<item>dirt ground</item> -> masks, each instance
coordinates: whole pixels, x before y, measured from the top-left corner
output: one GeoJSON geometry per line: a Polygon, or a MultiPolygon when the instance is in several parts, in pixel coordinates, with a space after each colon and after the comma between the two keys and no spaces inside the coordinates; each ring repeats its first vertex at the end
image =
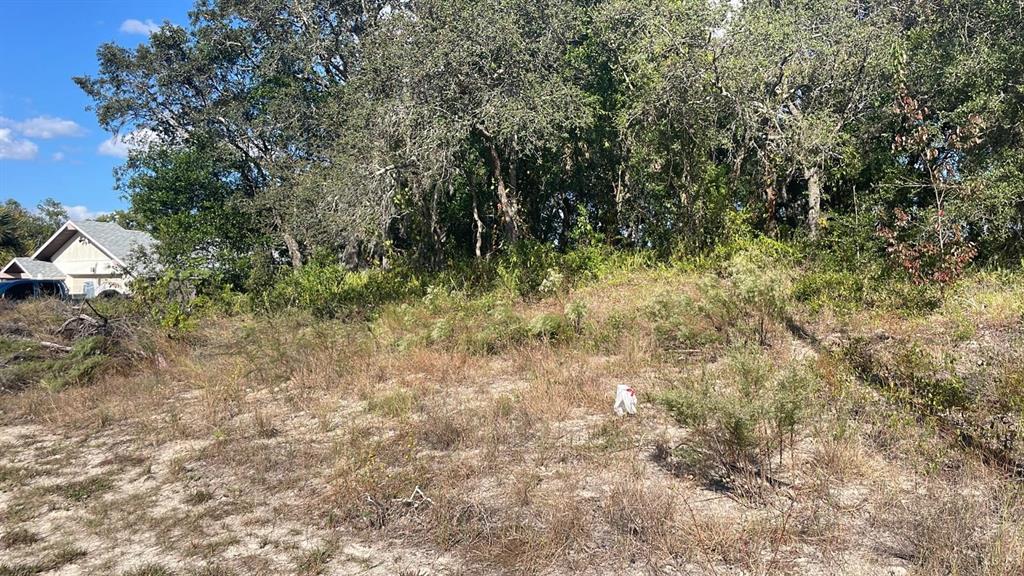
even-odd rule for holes
{"type": "MultiPolygon", "coordinates": [[[[407,339],[418,320],[367,335],[342,324],[301,321],[284,325],[249,318],[220,320],[204,330],[203,339],[154,364],[61,392],[29,390],[0,397],[0,574],[229,575],[627,574],[806,575],[1006,574],[1024,565],[1024,514],[1020,486],[1002,471],[849,374],[827,351],[827,341],[849,337],[825,333],[820,349],[779,326],[770,345],[750,352],[778,382],[811,374],[815,383],[806,416],[771,462],[771,478],[714,478],[665,449],[715,439],[680,424],[657,398],[699,380],[720,391],[735,370],[735,355],[721,348],[664,351],[650,334],[627,330],[609,346],[592,339],[530,342],[483,354],[407,339]],[[640,393],[639,415],[619,418],[611,411],[616,384],[632,384],[640,393]]],[[[602,323],[628,302],[647,302],[655,292],[644,285],[608,285],[580,294],[602,323]]],[[[554,308],[550,302],[538,302],[525,312],[554,308]]]]}

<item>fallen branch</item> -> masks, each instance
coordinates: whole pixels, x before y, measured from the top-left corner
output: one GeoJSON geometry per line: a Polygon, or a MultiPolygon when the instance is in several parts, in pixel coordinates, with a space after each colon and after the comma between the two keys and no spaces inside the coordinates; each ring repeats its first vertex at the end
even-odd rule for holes
{"type": "Polygon", "coordinates": [[[80,322],[94,326],[100,326],[100,322],[89,316],[81,313],[80,315],[70,318],[63,323],[55,332],[56,334],[60,334],[66,331],[70,325],[76,322],[80,322]]]}
{"type": "Polygon", "coordinates": [[[48,349],[55,350],[67,353],[70,353],[73,349],[70,347],[46,341],[34,341],[35,343],[48,349]]]}
{"type": "Polygon", "coordinates": [[[394,502],[398,502],[415,509],[424,504],[433,504],[433,500],[426,496],[419,486],[416,486],[412,494],[408,498],[402,499],[401,498],[393,499],[394,502]]]}
{"type": "Polygon", "coordinates": [[[102,321],[102,325],[105,326],[110,323],[110,319],[98,311],[92,304],[89,300],[85,300],[85,303],[93,313],[97,315],[102,321]]]}
{"type": "Polygon", "coordinates": [[[7,338],[43,347],[47,349],[65,353],[69,353],[73,350],[71,347],[47,341],[37,340],[25,337],[8,335],[7,338]]]}

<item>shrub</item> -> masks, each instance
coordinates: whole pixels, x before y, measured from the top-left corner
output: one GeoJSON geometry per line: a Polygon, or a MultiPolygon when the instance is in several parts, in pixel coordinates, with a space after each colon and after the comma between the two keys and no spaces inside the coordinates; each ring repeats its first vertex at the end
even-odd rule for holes
{"type": "Polygon", "coordinates": [[[521,317],[507,304],[497,304],[476,322],[470,322],[468,328],[469,332],[464,334],[464,345],[472,351],[488,353],[495,353],[524,341],[529,333],[528,328],[521,317]]]}
{"type": "Polygon", "coordinates": [[[498,258],[495,268],[496,288],[519,297],[530,298],[540,295],[553,295],[562,294],[578,283],[595,280],[617,269],[629,268],[651,263],[643,255],[617,252],[602,242],[587,224],[573,232],[573,249],[561,254],[552,245],[531,241],[520,242],[498,258]]]}
{"type": "Polygon", "coordinates": [[[744,492],[747,496],[760,496],[764,487],[774,485],[773,454],[778,453],[780,464],[786,445],[791,447],[808,411],[815,381],[806,369],[777,371],[757,352],[741,349],[731,355],[725,370],[715,384],[706,376],[698,383],[679,386],[655,398],[678,423],[692,430],[689,441],[674,449],[661,448],[661,460],[695,474],[709,482],[744,492]]]}
{"type": "Polygon", "coordinates": [[[556,340],[564,337],[570,334],[571,330],[568,323],[563,315],[550,313],[541,313],[532,319],[528,325],[527,330],[530,336],[535,339],[556,340]]]}
{"type": "Polygon", "coordinates": [[[335,318],[367,315],[386,303],[422,296],[424,290],[419,278],[404,268],[389,270],[374,269],[359,271],[350,271],[339,265],[309,264],[288,274],[277,283],[267,296],[265,306],[271,309],[296,308],[308,311],[318,318],[335,318]]]}
{"type": "MultiPolygon", "coordinates": [[[[783,320],[790,299],[792,270],[785,261],[773,250],[748,249],[737,253],[725,264],[726,283],[724,292],[711,291],[706,301],[721,308],[736,307],[743,318],[753,320],[752,324],[759,343],[763,346],[768,343],[767,333],[769,322],[783,320]]],[[[749,322],[740,322],[741,327],[749,322]]]]}
{"type": "Polygon", "coordinates": [[[915,222],[912,216],[899,208],[895,209],[893,226],[881,226],[878,234],[888,242],[887,251],[896,265],[902,267],[910,279],[916,284],[935,284],[941,287],[955,283],[978,254],[977,246],[963,235],[963,222],[951,222],[948,216],[944,218],[944,212],[940,206],[935,212],[921,215],[920,222],[915,222]]]}
{"type": "Polygon", "coordinates": [[[843,355],[857,373],[868,382],[880,387],[895,400],[908,404],[927,414],[938,414],[954,408],[963,408],[971,405],[971,398],[963,381],[952,367],[953,358],[946,358],[944,366],[936,362],[932,355],[915,342],[904,343],[894,342],[887,343],[884,350],[876,351],[865,339],[854,339],[844,348],[843,355]]]}
{"type": "Polygon", "coordinates": [[[693,300],[684,294],[674,295],[664,293],[659,295],[642,310],[648,320],[656,340],[662,348],[669,350],[681,350],[701,348],[705,346],[719,343],[722,339],[716,328],[701,311],[693,300]]]}
{"type": "Polygon", "coordinates": [[[108,339],[102,336],[93,336],[76,341],[71,351],[67,356],[50,361],[45,368],[46,375],[42,377],[41,382],[48,389],[56,391],[72,385],[79,385],[88,383],[94,378],[96,374],[112,361],[108,353],[108,339]]]}
{"type": "Polygon", "coordinates": [[[573,300],[566,305],[564,314],[572,329],[574,334],[579,335],[583,333],[584,323],[587,313],[587,307],[585,303],[577,300],[573,300]]]}
{"type": "Polygon", "coordinates": [[[915,284],[875,255],[859,255],[845,251],[834,253],[820,247],[812,259],[807,261],[803,271],[793,283],[793,296],[797,301],[807,304],[814,312],[826,309],[842,312],[855,311],[864,307],[879,308],[905,315],[935,310],[942,302],[942,291],[929,284],[915,284]]]}
{"type": "Polygon", "coordinates": [[[559,257],[552,246],[532,241],[524,241],[516,244],[499,258],[496,268],[498,288],[516,296],[529,297],[536,295],[543,287],[549,294],[562,288],[564,284],[564,277],[560,276],[559,270],[560,266],[559,257]]]}
{"type": "Polygon", "coordinates": [[[169,269],[152,278],[141,278],[133,284],[134,298],[130,301],[134,314],[151,319],[164,328],[180,335],[193,331],[202,319],[216,313],[236,314],[251,308],[249,298],[234,291],[228,283],[217,273],[201,269],[169,269]]]}
{"type": "Polygon", "coordinates": [[[761,346],[767,346],[772,325],[785,319],[791,295],[792,266],[788,259],[781,259],[776,245],[769,242],[764,250],[755,242],[743,249],[732,252],[727,261],[717,264],[719,275],[704,274],[698,286],[699,296],[665,293],[659,295],[642,310],[653,329],[655,337],[662,347],[668,349],[695,349],[722,342],[750,342],[754,339],[761,346]]]}
{"type": "Polygon", "coordinates": [[[758,232],[752,223],[751,215],[746,212],[732,212],[727,216],[725,230],[721,240],[707,256],[681,262],[684,268],[709,269],[720,267],[742,253],[756,254],[761,259],[778,262],[794,260],[799,254],[795,247],[758,232]]]}
{"type": "Polygon", "coordinates": [[[475,353],[489,354],[499,352],[524,341],[530,336],[528,324],[515,310],[507,294],[494,292],[471,298],[463,292],[451,292],[435,286],[429,289],[423,298],[424,306],[408,303],[384,307],[370,328],[378,340],[384,339],[403,350],[411,346],[429,345],[475,353]]]}
{"type": "Polygon", "coordinates": [[[840,270],[814,270],[799,277],[793,285],[793,295],[796,300],[809,304],[812,310],[817,311],[827,309],[850,311],[860,308],[866,299],[867,283],[864,275],[840,270]]]}

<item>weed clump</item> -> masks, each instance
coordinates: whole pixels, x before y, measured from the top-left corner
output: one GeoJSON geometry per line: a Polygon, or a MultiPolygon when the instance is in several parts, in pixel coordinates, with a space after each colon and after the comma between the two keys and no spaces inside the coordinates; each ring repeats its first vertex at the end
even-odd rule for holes
{"type": "Polygon", "coordinates": [[[530,336],[535,339],[550,341],[560,339],[569,335],[573,332],[565,317],[561,314],[547,313],[541,313],[532,319],[528,325],[527,330],[530,336]]]}
{"type": "Polygon", "coordinates": [[[25,528],[16,528],[4,533],[0,538],[0,546],[8,549],[23,546],[27,546],[36,543],[42,539],[39,535],[25,528]]]}
{"type": "Polygon", "coordinates": [[[113,488],[113,482],[108,476],[102,475],[96,475],[81,480],[73,481],[58,485],[51,488],[54,492],[73,502],[79,503],[84,502],[109,491],[113,488]]]}
{"type": "Polygon", "coordinates": [[[49,553],[41,559],[27,563],[0,563],[0,576],[31,576],[60,569],[65,566],[76,562],[88,555],[85,551],[70,545],[65,545],[49,553]]]}
{"type": "Polygon", "coordinates": [[[416,402],[416,397],[410,392],[406,390],[399,390],[377,396],[371,397],[367,402],[367,411],[391,418],[400,418],[409,415],[414,407],[416,402]]]}

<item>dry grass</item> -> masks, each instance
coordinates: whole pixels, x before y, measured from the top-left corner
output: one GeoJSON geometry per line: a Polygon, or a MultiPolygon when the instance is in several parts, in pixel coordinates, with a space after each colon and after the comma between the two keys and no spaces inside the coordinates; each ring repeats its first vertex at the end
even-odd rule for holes
{"type": "MultiPolygon", "coordinates": [[[[974,298],[963,292],[929,321],[864,313],[846,315],[841,326],[807,322],[827,345],[816,348],[772,323],[767,346],[741,340],[750,331],[716,328],[698,276],[662,271],[637,271],[537,303],[436,296],[426,303],[395,306],[370,324],[319,323],[301,315],[211,320],[187,344],[159,342],[163,364],[111,375],[90,386],[51,392],[34,388],[3,397],[0,481],[0,516],[4,525],[0,574],[77,564],[87,572],[117,574],[788,574],[886,574],[891,568],[926,574],[1024,574],[1024,504],[1018,485],[922,415],[858,378],[841,354],[846,341],[880,331],[954,350],[985,350],[986,365],[972,368],[988,408],[1009,411],[1021,388],[1019,357],[1005,347],[1015,326],[1016,298],[990,283],[974,298]],[[717,484],[676,449],[687,445],[721,468],[732,413],[755,421],[753,450],[727,466],[735,475],[757,463],[769,474],[717,484]],[[683,387],[714,409],[697,420],[682,422],[655,400],[683,387]],[[623,419],[610,413],[614,388],[623,382],[638,389],[641,414],[623,419]],[[568,332],[529,331],[534,318],[565,315],[571,301],[579,303],[568,332]],[[776,421],[789,401],[798,403],[800,418],[776,421]],[[756,395],[743,388],[759,381],[756,395]]],[[[26,309],[2,312],[26,323],[26,309]]]]}

